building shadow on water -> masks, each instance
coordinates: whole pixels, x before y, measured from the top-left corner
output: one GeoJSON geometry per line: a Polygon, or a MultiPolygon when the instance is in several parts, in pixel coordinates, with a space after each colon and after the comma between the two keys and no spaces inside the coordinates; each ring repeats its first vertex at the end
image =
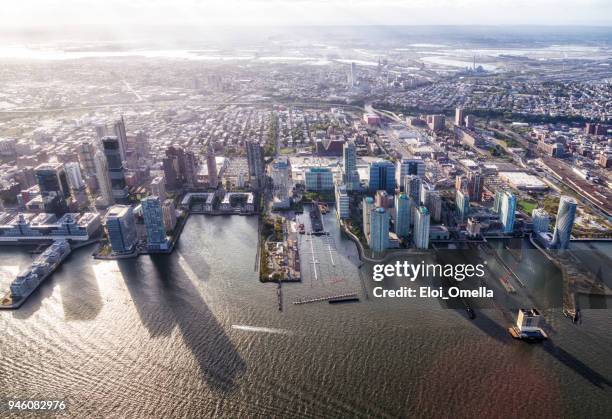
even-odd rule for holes
{"type": "Polygon", "coordinates": [[[162,295],[166,292],[163,279],[161,279],[157,270],[146,255],[136,259],[120,260],[116,261],[118,266],[142,324],[147,330],[151,338],[170,336],[176,324],[166,298],[162,295]]]}
{"type": "Polygon", "coordinates": [[[90,321],[95,319],[101,311],[103,304],[96,276],[92,267],[90,260],[90,249],[83,248],[75,251],[71,256],[72,260],[63,267],[62,275],[56,278],[59,285],[60,293],[65,320],[90,321]],[[84,262],[81,258],[88,259],[84,262]]]}
{"type": "Polygon", "coordinates": [[[185,344],[199,365],[202,381],[215,391],[225,393],[233,392],[236,387],[236,379],[246,372],[246,365],[221,325],[210,310],[189,276],[178,262],[176,254],[170,255],[155,255],[145,262],[144,258],[134,261],[120,261],[119,265],[138,311],[143,323],[153,335],[169,335],[174,327],[178,328],[185,344]],[[133,265],[146,264],[144,274],[133,265]],[[156,283],[151,287],[152,280],[156,283]]]}
{"type": "Polygon", "coordinates": [[[612,388],[612,381],[591,368],[587,365],[559,346],[555,346],[552,342],[548,341],[548,342],[543,343],[544,350],[554,357],[560,362],[580,375],[594,385],[602,389],[607,388],[612,388]]]}

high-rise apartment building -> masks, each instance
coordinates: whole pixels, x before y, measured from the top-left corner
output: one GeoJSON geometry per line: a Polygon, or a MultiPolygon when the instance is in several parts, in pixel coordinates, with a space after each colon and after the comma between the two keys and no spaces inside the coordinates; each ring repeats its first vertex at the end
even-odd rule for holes
{"type": "Polygon", "coordinates": [[[94,156],[95,171],[100,195],[100,201],[101,205],[106,206],[112,205],[114,202],[108,164],[105,154],[99,149],[94,156]]]}
{"type": "Polygon", "coordinates": [[[516,208],[516,197],[512,193],[508,191],[504,191],[500,198],[500,208],[499,212],[500,216],[500,220],[503,226],[503,233],[512,233],[514,229],[515,214],[516,208]]]}
{"type": "Polygon", "coordinates": [[[374,199],[371,197],[365,197],[362,202],[363,230],[364,235],[368,243],[370,242],[370,221],[371,223],[370,215],[374,208],[374,199]]]}
{"type": "Polygon", "coordinates": [[[407,158],[401,160],[396,163],[396,169],[395,173],[396,179],[396,184],[400,187],[404,186],[404,180],[406,176],[410,175],[417,176],[422,179],[425,174],[425,164],[423,160],[419,158],[407,158]]]}
{"type": "Polygon", "coordinates": [[[152,251],[167,250],[169,249],[169,241],[166,235],[166,227],[164,223],[164,217],[161,203],[158,197],[150,196],[141,200],[142,209],[147,236],[147,248],[152,251]]]}
{"type": "Polygon", "coordinates": [[[547,232],[549,228],[550,221],[550,217],[548,213],[542,208],[537,208],[532,210],[532,214],[533,232],[538,233],[547,232]]]}
{"type": "Polygon", "coordinates": [[[374,252],[382,252],[389,247],[389,213],[383,208],[378,207],[371,211],[370,218],[370,249],[374,252]]]}
{"type": "Polygon", "coordinates": [[[137,243],[137,234],[132,207],[125,205],[115,205],[108,210],[105,219],[105,223],[109,239],[113,252],[118,253],[130,253],[134,250],[137,243]]]}
{"type": "Polygon", "coordinates": [[[395,174],[395,166],[392,162],[385,160],[379,160],[381,161],[374,162],[370,164],[370,170],[369,189],[372,194],[378,190],[385,190],[389,193],[393,193],[396,185],[395,174]]]}
{"type": "Polygon", "coordinates": [[[66,213],[68,210],[68,205],[67,200],[70,196],[70,190],[66,173],[64,167],[61,163],[46,163],[38,166],[35,170],[35,174],[43,202],[45,212],[52,213],[59,215],[66,213]]]}
{"type": "Polygon", "coordinates": [[[343,146],[343,180],[346,186],[347,191],[354,191],[359,189],[359,176],[357,168],[356,148],[353,141],[347,141],[343,146]]]}
{"type": "Polygon", "coordinates": [[[413,241],[416,248],[421,249],[427,249],[429,245],[430,214],[427,208],[423,206],[419,206],[415,212],[414,228],[413,241]]]}
{"type": "Polygon", "coordinates": [[[112,193],[114,201],[120,203],[127,203],[128,199],[128,188],[125,179],[123,161],[121,156],[119,139],[115,136],[107,136],[102,138],[102,148],[107,161],[109,177],[111,182],[112,193]]]}
{"type": "Polygon", "coordinates": [[[122,115],[121,118],[116,121],[113,126],[114,135],[117,139],[119,147],[119,151],[122,162],[126,160],[128,144],[126,131],[124,119],[122,115]]]}
{"type": "Polygon", "coordinates": [[[577,202],[573,197],[565,196],[561,196],[554,229],[551,245],[556,248],[563,250],[568,248],[571,237],[571,233],[575,219],[577,207],[577,202]]]}
{"type": "Polygon", "coordinates": [[[396,213],[395,222],[395,232],[397,236],[404,238],[409,236],[410,232],[410,222],[411,210],[410,199],[408,195],[404,193],[395,195],[395,209],[396,213]]]}
{"type": "Polygon", "coordinates": [[[264,186],[264,154],[261,146],[258,142],[248,141],[246,143],[247,158],[249,171],[249,182],[252,189],[258,189],[264,186]]]}

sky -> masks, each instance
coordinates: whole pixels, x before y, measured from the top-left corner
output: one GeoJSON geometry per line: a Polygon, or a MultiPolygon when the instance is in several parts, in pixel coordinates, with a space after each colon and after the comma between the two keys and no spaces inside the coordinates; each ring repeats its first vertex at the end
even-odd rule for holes
{"type": "Polygon", "coordinates": [[[35,29],[68,25],[97,24],[111,27],[121,25],[299,25],[462,25],[583,25],[612,26],[612,0],[367,0],[222,0],[218,1],[200,0],[3,0],[0,15],[0,27],[16,29],[35,29]]]}

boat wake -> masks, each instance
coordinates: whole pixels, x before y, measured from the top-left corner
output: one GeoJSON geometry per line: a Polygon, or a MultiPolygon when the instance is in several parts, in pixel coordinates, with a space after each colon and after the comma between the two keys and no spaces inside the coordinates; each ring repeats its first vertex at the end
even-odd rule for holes
{"type": "Polygon", "coordinates": [[[232,325],[233,330],[234,329],[252,332],[261,333],[279,334],[286,335],[293,335],[293,332],[289,330],[272,328],[243,325],[232,325]]]}

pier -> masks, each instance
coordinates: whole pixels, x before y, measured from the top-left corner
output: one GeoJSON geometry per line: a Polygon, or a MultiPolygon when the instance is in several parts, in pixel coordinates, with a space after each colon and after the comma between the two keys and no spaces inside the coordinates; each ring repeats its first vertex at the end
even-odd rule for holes
{"type": "Polygon", "coordinates": [[[334,299],[344,298],[357,297],[357,293],[348,293],[344,294],[332,295],[314,298],[300,299],[294,301],[293,303],[294,305],[298,305],[318,302],[331,300],[334,299]]]}

